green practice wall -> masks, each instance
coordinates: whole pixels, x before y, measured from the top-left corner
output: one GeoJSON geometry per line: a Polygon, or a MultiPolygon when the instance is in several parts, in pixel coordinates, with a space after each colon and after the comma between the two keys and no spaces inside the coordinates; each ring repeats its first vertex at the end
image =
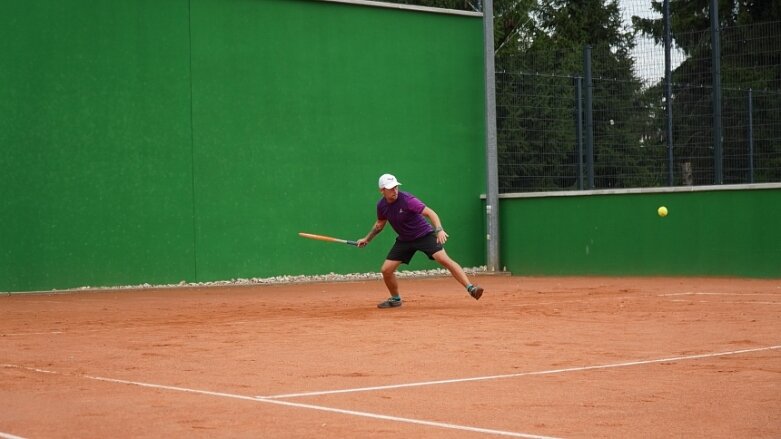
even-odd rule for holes
{"type": "Polygon", "coordinates": [[[119,1],[115,2],[2,0],[0,4],[0,144],[0,292],[192,279],[194,272],[191,136],[187,1],[119,1]]]}
{"type": "MultiPolygon", "coordinates": [[[[209,281],[294,274],[352,273],[378,270],[395,234],[389,229],[364,249],[300,239],[299,231],[356,239],[366,234],[376,218],[377,178],[384,172],[395,173],[404,186],[438,212],[451,236],[447,251],[465,267],[484,264],[483,218],[480,197],[485,181],[482,22],[480,17],[382,8],[305,0],[121,0],[98,3],[86,0],[6,0],[0,3],[0,122],[0,197],[0,291],[29,291],[66,288],[209,281]]],[[[422,269],[436,266],[418,255],[409,268],[422,269]]]]}
{"type": "Polygon", "coordinates": [[[514,275],[689,275],[781,278],[781,188],[762,189],[705,190],[693,192],[637,193],[576,196],[555,196],[501,199],[501,260],[514,275]],[[667,206],[670,214],[663,219],[656,214],[658,206],[667,206]]]}

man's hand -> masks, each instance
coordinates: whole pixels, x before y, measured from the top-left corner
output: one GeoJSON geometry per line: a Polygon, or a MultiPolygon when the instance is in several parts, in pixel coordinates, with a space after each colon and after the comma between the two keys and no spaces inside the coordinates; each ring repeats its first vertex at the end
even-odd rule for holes
{"type": "Polygon", "coordinates": [[[436,234],[437,240],[437,242],[441,245],[445,244],[449,236],[445,231],[440,229],[436,234]]]}
{"type": "Polygon", "coordinates": [[[367,246],[370,241],[378,234],[382,231],[386,224],[387,220],[380,220],[378,219],[375,223],[371,231],[365,237],[360,239],[356,241],[356,246],[360,248],[367,246]]]}

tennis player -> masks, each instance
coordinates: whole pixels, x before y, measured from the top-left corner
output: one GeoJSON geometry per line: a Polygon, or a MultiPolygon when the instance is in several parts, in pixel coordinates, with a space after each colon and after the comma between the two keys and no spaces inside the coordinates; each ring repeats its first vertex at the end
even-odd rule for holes
{"type": "Polygon", "coordinates": [[[383,174],[379,179],[379,187],[382,197],[377,204],[377,220],[368,234],[357,241],[357,247],[364,247],[383,230],[388,221],[398,236],[381,268],[383,279],[391,295],[388,299],[378,304],[378,308],[387,308],[398,307],[402,304],[395,272],[402,263],[408,264],[418,250],[450,271],[453,277],[466,288],[467,292],[476,300],[480,298],[484,289],[471,283],[461,266],[449,257],[443,247],[449,236],[443,229],[439,216],[411,193],[399,191],[400,182],[392,174],[383,174]]]}

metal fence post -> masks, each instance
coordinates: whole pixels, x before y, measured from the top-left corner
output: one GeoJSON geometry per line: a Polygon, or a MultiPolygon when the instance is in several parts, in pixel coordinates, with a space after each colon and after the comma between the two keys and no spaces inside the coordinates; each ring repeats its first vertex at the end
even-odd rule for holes
{"type": "Polygon", "coordinates": [[[493,5],[492,0],[484,0],[483,14],[484,42],[485,97],[486,141],[487,192],[486,196],[487,233],[487,271],[496,272],[499,268],[499,225],[498,180],[497,130],[496,119],[495,72],[495,60],[493,22],[493,5]]]}
{"type": "Polygon", "coordinates": [[[754,164],[753,160],[754,156],[754,148],[753,125],[753,101],[752,90],[750,87],[748,90],[748,147],[749,179],[749,183],[754,183],[754,164]]]}
{"type": "Polygon", "coordinates": [[[591,66],[591,45],[585,45],[583,52],[583,65],[585,81],[585,112],[586,130],[585,135],[586,157],[588,180],[588,189],[595,189],[594,166],[593,123],[593,84],[591,66]]]}
{"type": "Polygon", "coordinates": [[[669,0],[664,0],[663,15],[664,13],[664,35],[665,57],[665,95],[667,119],[666,129],[667,147],[668,175],[667,182],[668,186],[674,186],[674,164],[672,131],[673,127],[672,84],[671,61],[671,21],[669,0]]]}
{"type": "Polygon", "coordinates": [[[580,75],[575,78],[576,92],[575,108],[576,126],[576,141],[578,157],[578,163],[577,180],[578,190],[583,190],[584,185],[583,182],[583,108],[582,85],[583,79],[580,75]]]}
{"type": "Polygon", "coordinates": [[[718,16],[718,0],[710,0],[710,15],[712,54],[713,98],[713,138],[714,160],[714,184],[718,185],[723,183],[722,119],[721,110],[722,99],[721,80],[720,47],[720,26],[718,16]]]}

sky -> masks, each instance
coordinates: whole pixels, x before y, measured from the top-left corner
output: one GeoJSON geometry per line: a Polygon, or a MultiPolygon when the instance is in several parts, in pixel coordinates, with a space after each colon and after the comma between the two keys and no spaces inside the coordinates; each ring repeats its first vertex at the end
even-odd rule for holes
{"type": "MultiPolygon", "coordinates": [[[[644,79],[647,85],[651,85],[657,82],[664,77],[665,68],[664,61],[664,45],[656,45],[652,39],[639,36],[636,39],[636,46],[632,53],[635,63],[635,70],[638,76],[644,79]]],[[[652,10],[650,0],[619,0],[623,20],[628,29],[631,28],[631,17],[634,15],[646,18],[661,18],[661,14],[652,10]]],[[[672,69],[675,69],[684,59],[683,54],[673,48],[673,52],[671,55],[672,69]]]]}

